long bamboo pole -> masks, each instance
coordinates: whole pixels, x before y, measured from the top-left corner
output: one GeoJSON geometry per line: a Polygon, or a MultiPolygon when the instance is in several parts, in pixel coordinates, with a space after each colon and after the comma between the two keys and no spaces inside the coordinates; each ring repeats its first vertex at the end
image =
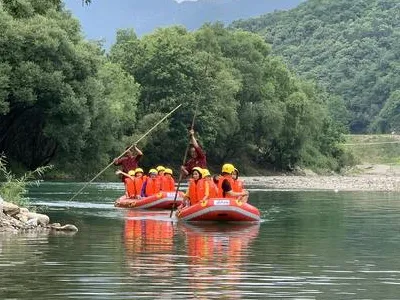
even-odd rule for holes
{"type": "MultiPolygon", "coordinates": [[[[171,218],[176,205],[176,201],[180,186],[183,176],[181,169],[175,194],[173,203],[171,209],[170,214],[170,218],[171,218]]],[[[200,99],[200,97],[199,97],[196,103],[195,109],[191,125],[190,129],[193,130],[194,128],[195,120],[197,115],[200,99]]],[[[190,146],[190,139],[189,139],[184,155],[182,163],[183,166],[185,164],[190,146]]],[[[204,72],[206,77],[207,74],[207,70],[209,63],[210,56],[208,56],[207,61],[204,72]]]]}
{"type": "MultiPolygon", "coordinates": [[[[176,107],[166,115],[151,128],[144,134],[134,143],[121,154],[117,157],[117,159],[121,158],[127,152],[145,137],[152,131],[169,116],[177,110],[182,104],[180,104],[176,107]]],[[[85,188],[97,178],[105,171],[111,166],[115,163],[113,161],[108,165],[83,186],[79,191],[74,194],[75,195],[68,200],[71,201],[76,198],[76,196],[80,194],[85,188]]]]}

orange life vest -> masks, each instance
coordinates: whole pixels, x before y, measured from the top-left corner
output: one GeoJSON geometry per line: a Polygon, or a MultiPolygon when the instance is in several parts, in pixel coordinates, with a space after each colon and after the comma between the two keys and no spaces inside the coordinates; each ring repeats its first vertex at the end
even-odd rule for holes
{"type": "Polygon", "coordinates": [[[143,186],[144,181],[145,183],[146,177],[142,176],[143,177],[135,177],[134,182],[135,180],[135,196],[139,196],[141,195],[141,191],[143,186]]]}
{"type": "Polygon", "coordinates": [[[232,188],[232,192],[233,190],[234,184],[233,180],[234,181],[232,177],[228,175],[221,175],[218,182],[218,197],[221,198],[236,198],[231,196],[225,195],[224,197],[223,193],[224,194],[222,187],[222,183],[226,180],[229,182],[232,188]]]}
{"type": "Polygon", "coordinates": [[[188,196],[190,200],[190,204],[193,205],[197,203],[203,199],[205,195],[205,183],[204,179],[200,179],[196,181],[194,179],[190,179],[189,183],[189,187],[188,192],[189,190],[189,194],[188,196]]]}
{"type": "Polygon", "coordinates": [[[153,195],[159,192],[161,187],[159,178],[154,178],[148,177],[146,181],[145,195],[146,197],[149,196],[153,195]]]}
{"type": "Polygon", "coordinates": [[[218,188],[216,184],[214,182],[212,178],[207,178],[205,179],[208,184],[209,188],[209,193],[208,198],[214,198],[218,197],[218,188]]]}
{"type": "Polygon", "coordinates": [[[135,181],[128,177],[125,177],[124,182],[125,186],[126,196],[129,198],[134,198],[136,195],[136,190],[135,181]]]}
{"type": "Polygon", "coordinates": [[[173,177],[171,176],[165,176],[165,175],[161,177],[161,190],[167,192],[171,192],[175,191],[175,181],[173,177]]]}
{"type": "Polygon", "coordinates": [[[234,192],[243,192],[244,186],[244,184],[242,180],[238,179],[237,180],[233,180],[234,184],[233,184],[232,188],[234,192]]]}

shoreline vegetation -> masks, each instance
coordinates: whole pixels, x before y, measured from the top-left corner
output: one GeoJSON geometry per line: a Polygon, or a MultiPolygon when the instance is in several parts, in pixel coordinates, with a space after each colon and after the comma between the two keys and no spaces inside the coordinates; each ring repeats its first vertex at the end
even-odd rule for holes
{"type": "Polygon", "coordinates": [[[67,224],[62,226],[60,223],[50,223],[50,219],[47,215],[35,212],[36,209],[31,207],[29,197],[27,197],[28,191],[28,187],[33,184],[39,184],[39,178],[43,177],[45,172],[54,167],[51,165],[39,167],[32,171],[28,171],[24,174],[18,177],[9,170],[7,160],[4,155],[0,155],[0,176],[5,179],[0,185],[0,232],[6,232],[17,233],[23,231],[29,231],[31,230],[52,232],[57,231],[73,233],[79,231],[75,225],[67,224]],[[6,202],[3,197],[7,200],[6,202]]]}

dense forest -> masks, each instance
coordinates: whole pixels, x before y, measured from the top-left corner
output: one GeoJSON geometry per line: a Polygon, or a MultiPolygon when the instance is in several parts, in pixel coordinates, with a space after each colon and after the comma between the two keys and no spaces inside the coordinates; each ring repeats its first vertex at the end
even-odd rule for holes
{"type": "Polygon", "coordinates": [[[277,12],[253,19],[238,21],[233,24],[232,28],[240,28],[253,32],[260,33],[268,43],[272,44],[273,52],[283,56],[295,71],[306,78],[315,80],[330,93],[340,97],[338,101],[344,101],[349,113],[347,117],[344,113],[338,114],[342,121],[346,121],[351,131],[355,133],[368,132],[383,132],[400,131],[400,79],[399,75],[400,63],[400,2],[396,0],[309,0],[291,11],[277,12]]]}
{"type": "Polygon", "coordinates": [[[145,153],[142,164],[145,168],[161,163],[176,167],[180,164],[188,141],[187,126],[191,123],[197,103],[199,108],[195,124],[196,135],[207,152],[210,165],[217,166],[227,161],[235,163],[246,173],[249,167],[291,169],[298,165],[337,169],[346,163],[346,154],[336,145],[341,138],[342,128],[332,120],[332,103],[336,101],[310,83],[295,77],[280,59],[271,53],[271,47],[258,35],[240,30],[236,31],[227,30],[221,24],[205,25],[194,33],[178,27],[165,28],[139,39],[131,28],[117,32],[117,40],[108,54],[104,53],[100,45],[83,39],[79,24],[64,8],[60,0],[0,1],[0,144],[0,150],[22,167],[30,169],[52,162],[59,172],[75,176],[92,176],[130,145],[174,107],[182,103],[183,107],[138,145],[145,153]]]}

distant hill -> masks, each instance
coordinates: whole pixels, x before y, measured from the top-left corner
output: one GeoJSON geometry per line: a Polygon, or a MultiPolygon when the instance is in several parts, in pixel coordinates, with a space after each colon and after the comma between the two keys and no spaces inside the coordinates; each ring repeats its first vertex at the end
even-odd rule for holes
{"type": "Polygon", "coordinates": [[[272,45],[275,53],[283,56],[297,73],[317,81],[330,92],[342,98],[351,114],[349,122],[349,127],[353,133],[372,132],[400,132],[400,0],[309,0],[290,11],[272,13],[257,18],[235,22],[232,26],[259,33],[272,45]]]}
{"type": "Polygon", "coordinates": [[[183,25],[190,30],[196,29],[206,22],[211,22],[220,21],[226,24],[231,23],[233,20],[254,17],[276,10],[291,9],[305,0],[209,0],[187,1],[179,3],[173,0],[93,0],[91,5],[87,6],[82,6],[82,0],[64,0],[66,6],[75,15],[80,19],[83,29],[89,39],[100,39],[104,38],[108,47],[115,39],[115,33],[118,28],[134,28],[137,34],[141,35],[152,32],[155,28],[177,24],[183,25]]]}

